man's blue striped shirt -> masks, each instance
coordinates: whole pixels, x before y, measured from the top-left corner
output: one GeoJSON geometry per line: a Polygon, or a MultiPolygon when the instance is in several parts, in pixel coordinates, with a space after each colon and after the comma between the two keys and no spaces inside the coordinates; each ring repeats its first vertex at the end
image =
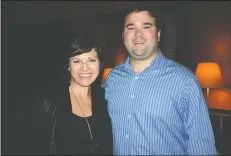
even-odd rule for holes
{"type": "Polygon", "coordinates": [[[189,69],[167,58],[159,51],[157,57],[151,64],[151,65],[138,75],[130,68],[128,57],[124,63],[114,68],[109,74],[103,86],[106,92],[105,96],[108,101],[108,110],[112,121],[114,145],[114,154],[117,155],[178,155],[184,155],[188,154],[199,155],[216,154],[216,150],[215,146],[213,133],[208,113],[208,109],[196,77],[189,69]]]}

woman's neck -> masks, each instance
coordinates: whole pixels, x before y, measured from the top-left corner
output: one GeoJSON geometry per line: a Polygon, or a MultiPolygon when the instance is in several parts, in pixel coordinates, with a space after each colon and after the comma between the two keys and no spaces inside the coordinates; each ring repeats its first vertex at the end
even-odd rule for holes
{"type": "Polygon", "coordinates": [[[71,81],[70,84],[71,90],[76,96],[81,97],[88,97],[90,95],[89,92],[90,86],[86,87],[81,86],[75,82],[71,81]]]}

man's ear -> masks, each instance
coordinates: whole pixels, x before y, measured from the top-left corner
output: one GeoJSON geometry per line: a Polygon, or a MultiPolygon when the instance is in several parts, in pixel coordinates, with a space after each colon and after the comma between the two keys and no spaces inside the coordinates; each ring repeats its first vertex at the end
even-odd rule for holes
{"type": "Polygon", "coordinates": [[[124,33],[123,32],[121,33],[122,39],[124,39],[124,33]]]}
{"type": "Polygon", "coordinates": [[[157,34],[158,36],[158,41],[160,41],[161,33],[161,29],[159,29],[157,34]]]}

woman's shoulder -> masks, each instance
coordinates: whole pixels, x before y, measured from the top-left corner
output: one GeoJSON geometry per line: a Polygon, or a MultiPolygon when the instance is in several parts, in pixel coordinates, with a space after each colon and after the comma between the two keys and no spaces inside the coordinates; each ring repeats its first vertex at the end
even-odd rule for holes
{"type": "Polygon", "coordinates": [[[91,87],[92,92],[91,90],[92,94],[92,96],[96,96],[100,98],[101,97],[105,98],[104,97],[105,93],[104,87],[103,89],[101,86],[95,86],[91,87]]]}
{"type": "Polygon", "coordinates": [[[64,90],[64,86],[58,86],[56,87],[48,88],[44,89],[34,97],[32,104],[33,108],[37,111],[42,112],[51,112],[55,109],[57,101],[59,100],[58,97],[61,97],[62,91],[64,90]]]}
{"type": "Polygon", "coordinates": [[[43,95],[36,95],[34,99],[33,98],[32,106],[36,111],[41,112],[47,112],[52,111],[50,110],[54,107],[54,103],[52,103],[52,101],[50,97],[43,95]]]}

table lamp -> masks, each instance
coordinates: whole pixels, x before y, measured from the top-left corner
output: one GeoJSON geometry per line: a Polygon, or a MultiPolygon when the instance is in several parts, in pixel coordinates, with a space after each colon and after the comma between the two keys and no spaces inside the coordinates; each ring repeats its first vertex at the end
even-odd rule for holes
{"type": "Polygon", "coordinates": [[[201,62],[203,63],[198,63],[196,70],[196,75],[199,81],[201,88],[206,88],[206,93],[208,99],[209,93],[209,89],[212,88],[216,88],[220,87],[223,83],[223,81],[219,65],[217,63],[213,62],[201,62]]]}

